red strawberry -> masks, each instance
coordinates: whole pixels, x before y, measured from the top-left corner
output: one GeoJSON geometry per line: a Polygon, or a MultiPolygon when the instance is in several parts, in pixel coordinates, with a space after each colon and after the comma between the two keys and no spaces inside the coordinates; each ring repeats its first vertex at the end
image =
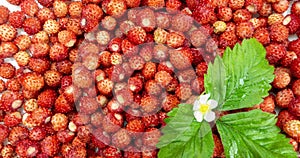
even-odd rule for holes
{"type": "Polygon", "coordinates": [[[29,139],[36,141],[38,141],[43,140],[46,136],[46,131],[43,131],[45,130],[41,127],[34,127],[33,129],[29,131],[29,139]]]}
{"type": "Polygon", "coordinates": [[[125,39],[122,41],[121,48],[121,49],[125,57],[130,57],[136,54],[138,50],[137,46],[136,46],[127,39],[125,39]]]}
{"type": "Polygon", "coordinates": [[[142,70],[145,64],[145,62],[143,58],[139,56],[133,56],[129,59],[129,63],[132,70],[142,70]]]}
{"type": "Polygon", "coordinates": [[[268,1],[263,1],[263,2],[262,6],[260,10],[258,10],[259,15],[266,17],[268,17],[272,12],[272,4],[267,2],[268,1]]]}
{"type": "Polygon", "coordinates": [[[155,81],[163,87],[167,86],[172,80],[173,79],[172,77],[168,72],[164,71],[158,71],[155,75],[155,81]]]}
{"type": "Polygon", "coordinates": [[[37,104],[42,107],[50,108],[54,106],[56,98],[57,98],[57,94],[54,90],[50,89],[47,89],[45,90],[39,94],[37,101],[37,104]]]}
{"type": "Polygon", "coordinates": [[[270,43],[269,31],[265,28],[260,28],[256,29],[253,35],[253,37],[257,39],[261,44],[266,45],[270,43]]]}
{"type": "Polygon", "coordinates": [[[54,20],[55,18],[54,12],[50,9],[48,8],[44,8],[40,9],[37,13],[37,17],[43,25],[45,23],[43,22],[47,22],[46,21],[51,19],[54,20]]]}
{"type": "Polygon", "coordinates": [[[100,93],[107,96],[108,94],[109,96],[112,92],[113,86],[113,82],[109,79],[106,79],[102,80],[97,83],[97,87],[100,93]]]}
{"type": "Polygon", "coordinates": [[[120,129],[120,130],[113,134],[112,137],[112,145],[113,145],[118,148],[120,149],[124,149],[125,148],[130,144],[131,140],[131,138],[127,131],[128,130],[122,129],[120,129]]]}
{"type": "Polygon", "coordinates": [[[87,114],[91,114],[95,112],[96,112],[97,108],[98,110],[98,105],[97,101],[93,98],[92,98],[85,96],[81,98],[79,104],[77,108],[79,109],[76,109],[82,113],[87,114]]]}
{"type": "Polygon", "coordinates": [[[172,17],[171,25],[171,29],[176,30],[174,31],[185,32],[191,29],[193,23],[193,19],[189,16],[182,14],[176,14],[176,15],[172,17]]]}
{"type": "Polygon", "coordinates": [[[261,104],[259,104],[259,108],[263,111],[265,112],[274,113],[275,111],[275,99],[273,98],[276,98],[272,95],[268,95],[270,96],[267,96],[261,104]]]}
{"type": "Polygon", "coordinates": [[[7,2],[13,5],[19,5],[21,2],[21,0],[7,0],[7,2]]]}
{"type": "Polygon", "coordinates": [[[21,83],[23,87],[25,90],[34,91],[39,91],[42,87],[43,89],[44,83],[44,79],[42,75],[32,72],[24,74],[21,78],[21,83]]]}
{"type": "Polygon", "coordinates": [[[131,77],[130,79],[129,77],[128,84],[129,90],[130,90],[135,93],[136,93],[142,90],[143,86],[143,80],[141,78],[137,77],[131,77]]]}
{"type": "Polygon", "coordinates": [[[37,155],[38,152],[39,154],[39,144],[36,142],[26,139],[22,140],[20,140],[16,145],[16,149],[15,149],[17,154],[20,156],[29,157],[33,157],[37,155]]]}
{"type": "Polygon", "coordinates": [[[45,73],[45,70],[46,72],[49,68],[50,70],[50,61],[46,59],[40,58],[30,58],[28,64],[29,69],[30,69],[34,72],[41,73],[39,74],[45,73]]]}
{"type": "Polygon", "coordinates": [[[245,0],[229,0],[228,3],[229,7],[233,9],[234,10],[240,9],[244,6],[245,2],[245,0]]]}
{"type": "Polygon", "coordinates": [[[274,80],[272,84],[274,88],[279,88],[279,89],[287,87],[291,80],[291,78],[290,73],[285,71],[282,71],[280,70],[284,68],[277,67],[279,68],[276,68],[274,73],[275,75],[275,76],[274,80]]]}
{"type": "Polygon", "coordinates": [[[300,80],[295,80],[292,84],[292,89],[293,93],[295,96],[299,96],[300,94],[300,89],[299,88],[300,84],[300,80]]]}
{"type": "Polygon", "coordinates": [[[281,44],[272,43],[266,47],[267,54],[266,57],[270,63],[271,64],[276,64],[279,60],[285,56],[286,52],[286,51],[285,47],[281,44]]]}
{"type": "Polygon", "coordinates": [[[11,112],[13,113],[9,113],[5,115],[4,120],[3,120],[5,125],[9,127],[12,127],[17,125],[22,122],[22,116],[20,112],[11,112]]]}
{"type": "Polygon", "coordinates": [[[11,25],[15,28],[21,28],[23,24],[23,22],[25,19],[25,14],[23,12],[19,11],[15,11],[15,12],[10,13],[8,20],[11,25]]]}
{"type": "Polygon", "coordinates": [[[59,95],[57,99],[55,100],[54,109],[55,112],[63,113],[67,113],[71,111],[72,109],[73,111],[73,105],[68,102],[64,95],[59,95]]]}
{"type": "Polygon", "coordinates": [[[88,4],[86,5],[85,5],[82,11],[82,17],[87,19],[88,20],[100,20],[101,17],[102,19],[103,12],[102,10],[98,5],[94,4],[88,4]]]}
{"type": "Polygon", "coordinates": [[[53,4],[54,0],[37,0],[39,3],[40,4],[45,7],[51,7],[53,4]]]}
{"type": "Polygon", "coordinates": [[[160,93],[161,95],[162,90],[161,85],[160,87],[159,83],[154,80],[148,80],[145,84],[144,89],[145,87],[145,91],[148,93],[146,94],[158,96],[160,93]]]}
{"type": "Polygon", "coordinates": [[[285,26],[281,24],[273,24],[275,25],[271,25],[270,30],[270,39],[275,42],[282,42],[288,39],[289,33],[289,29],[285,26]]]}
{"type": "Polygon", "coordinates": [[[108,113],[102,121],[102,126],[104,131],[109,133],[113,133],[117,131],[123,126],[124,120],[123,116],[121,114],[117,113],[108,113]]]}
{"type": "Polygon", "coordinates": [[[181,84],[176,88],[175,95],[181,100],[186,100],[190,98],[192,94],[192,90],[189,84],[181,84]]]}
{"type": "Polygon", "coordinates": [[[144,43],[146,38],[146,31],[141,27],[135,27],[131,29],[130,29],[127,34],[127,36],[128,40],[134,44],[136,44],[136,45],[144,43]]]}
{"type": "MultiPolygon", "coordinates": [[[[27,128],[20,126],[15,126],[17,127],[13,127],[10,132],[7,138],[8,138],[8,140],[10,143],[11,144],[14,146],[15,146],[17,142],[23,139],[29,138],[28,137],[28,132],[29,132],[27,128]]],[[[3,129],[0,125],[0,130],[2,130],[1,132],[5,132],[3,134],[6,134],[5,131],[3,131],[3,129]]]]}
{"type": "Polygon", "coordinates": [[[126,129],[132,137],[140,136],[144,130],[145,128],[144,124],[141,119],[137,119],[139,118],[128,121],[128,123],[126,125],[126,129]]]}
{"type": "Polygon", "coordinates": [[[162,107],[165,112],[169,112],[170,111],[174,108],[177,107],[180,102],[178,98],[174,95],[169,94],[165,97],[162,98],[164,98],[162,102],[162,107]]]}
{"type": "Polygon", "coordinates": [[[219,46],[222,48],[230,47],[232,48],[238,41],[237,37],[234,31],[226,31],[222,33],[219,38],[219,46]]]}

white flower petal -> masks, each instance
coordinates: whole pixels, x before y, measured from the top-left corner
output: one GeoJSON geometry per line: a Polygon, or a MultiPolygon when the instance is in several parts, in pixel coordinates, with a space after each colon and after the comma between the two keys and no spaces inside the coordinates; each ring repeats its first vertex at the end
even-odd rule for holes
{"type": "Polygon", "coordinates": [[[195,111],[194,114],[195,119],[196,117],[197,122],[202,122],[203,120],[203,114],[199,111],[195,111]]]}
{"type": "Polygon", "coordinates": [[[199,99],[201,104],[206,104],[210,96],[210,94],[206,94],[204,95],[200,95],[200,99],[199,99]]]}
{"type": "Polygon", "coordinates": [[[200,101],[197,99],[194,103],[193,110],[195,111],[199,109],[200,105],[200,101]]]}
{"type": "Polygon", "coordinates": [[[214,112],[210,111],[205,114],[204,118],[207,122],[211,122],[216,119],[214,118],[216,117],[214,112]]]}
{"type": "Polygon", "coordinates": [[[214,100],[208,100],[207,104],[211,105],[210,106],[210,109],[213,109],[217,107],[218,106],[218,102],[214,100]]]}

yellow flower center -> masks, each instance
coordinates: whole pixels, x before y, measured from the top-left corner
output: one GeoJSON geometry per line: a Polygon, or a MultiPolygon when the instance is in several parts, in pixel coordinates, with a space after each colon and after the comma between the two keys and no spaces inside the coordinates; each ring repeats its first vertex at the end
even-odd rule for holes
{"type": "Polygon", "coordinates": [[[199,108],[199,111],[202,113],[207,113],[209,109],[209,105],[207,104],[201,104],[199,108]]]}

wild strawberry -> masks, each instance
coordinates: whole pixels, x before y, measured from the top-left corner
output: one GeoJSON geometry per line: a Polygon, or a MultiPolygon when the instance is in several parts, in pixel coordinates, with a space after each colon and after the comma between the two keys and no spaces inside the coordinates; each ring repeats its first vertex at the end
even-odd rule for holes
{"type": "Polygon", "coordinates": [[[53,11],[55,15],[55,16],[59,18],[64,17],[66,16],[68,12],[68,8],[67,4],[63,1],[54,1],[53,6],[53,11]]]}
{"type": "Polygon", "coordinates": [[[60,27],[59,28],[59,23],[55,20],[50,19],[46,21],[45,22],[43,26],[43,30],[49,34],[56,34],[58,32],[60,27]]]}
{"type": "Polygon", "coordinates": [[[204,91],[204,80],[203,76],[199,76],[201,77],[198,77],[194,80],[192,82],[192,89],[195,93],[200,94],[204,91]]]}
{"type": "Polygon", "coordinates": [[[53,5],[54,0],[37,0],[39,3],[40,4],[43,6],[49,8],[47,7],[52,7],[53,5]]]}
{"type": "Polygon", "coordinates": [[[17,92],[10,91],[6,90],[8,91],[4,91],[2,94],[0,103],[2,104],[1,109],[2,110],[6,112],[10,112],[15,111],[19,108],[20,108],[23,102],[23,97],[17,92]]]}
{"type": "Polygon", "coordinates": [[[192,90],[190,86],[191,85],[185,84],[181,84],[176,88],[175,95],[181,100],[185,100],[189,99],[189,98],[192,94],[192,90]]]}
{"type": "Polygon", "coordinates": [[[104,156],[109,158],[118,157],[122,157],[122,153],[121,153],[120,149],[110,146],[106,147],[103,151],[103,154],[104,156]]]}
{"type": "Polygon", "coordinates": [[[23,12],[29,16],[33,17],[38,11],[39,10],[38,3],[37,5],[36,1],[32,0],[23,0],[25,1],[21,2],[20,6],[22,11],[23,12]]]}
{"type": "Polygon", "coordinates": [[[142,90],[143,86],[143,80],[141,78],[137,77],[132,77],[130,78],[129,78],[128,82],[128,86],[129,90],[130,90],[135,93],[137,93],[142,90]]]}
{"type": "Polygon", "coordinates": [[[236,10],[233,14],[233,21],[237,23],[244,22],[246,22],[251,19],[252,15],[251,12],[250,12],[246,9],[240,9],[236,10]]]}
{"type": "Polygon", "coordinates": [[[32,99],[37,97],[38,95],[38,91],[31,91],[23,89],[22,88],[22,93],[21,94],[23,95],[24,99],[32,99]]]}
{"type": "Polygon", "coordinates": [[[294,51],[294,52],[298,57],[300,54],[300,50],[298,49],[300,45],[300,38],[299,40],[297,39],[295,40],[293,40],[289,42],[287,49],[290,51],[294,51]]]}
{"type": "Polygon", "coordinates": [[[40,21],[36,18],[32,17],[33,18],[29,17],[31,18],[26,18],[23,23],[23,28],[26,33],[30,35],[32,35],[38,33],[42,28],[40,21]]]}
{"type": "Polygon", "coordinates": [[[155,75],[155,81],[159,84],[164,87],[168,85],[172,80],[173,79],[172,77],[168,72],[164,71],[158,71],[155,75]]]}
{"type": "Polygon", "coordinates": [[[57,93],[53,90],[51,89],[47,89],[43,91],[39,94],[37,101],[37,104],[42,107],[49,108],[53,107],[55,103],[57,97],[57,93]]]}
{"type": "Polygon", "coordinates": [[[47,20],[54,20],[55,18],[54,12],[52,10],[48,8],[44,8],[40,9],[37,13],[37,17],[43,25],[47,20]]]}
{"type": "Polygon", "coordinates": [[[197,5],[195,9],[194,11],[193,9],[192,17],[198,22],[202,25],[215,22],[217,18],[215,12],[214,13],[214,8],[210,6],[205,4],[200,4],[202,5],[197,5]]]}
{"type": "Polygon", "coordinates": [[[1,134],[0,137],[1,142],[4,142],[8,136],[10,131],[9,132],[9,128],[6,126],[1,124],[0,127],[1,134]]]}
{"type": "Polygon", "coordinates": [[[276,24],[281,24],[283,22],[284,18],[284,16],[282,14],[274,13],[268,16],[268,20],[267,21],[268,25],[271,25],[269,26],[276,24]]]}
{"type": "Polygon", "coordinates": [[[17,31],[12,25],[8,24],[3,24],[1,25],[0,26],[0,39],[5,42],[10,41],[11,41],[16,38],[17,32],[17,31]]]}
{"type": "Polygon", "coordinates": [[[185,37],[181,34],[176,32],[172,32],[168,34],[167,33],[166,44],[169,46],[173,48],[177,48],[183,45],[184,43],[185,37]]]}
{"type": "Polygon", "coordinates": [[[287,0],[279,0],[278,2],[274,3],[272,3],[272,7],[274,11],[278,13],[282,13],[286,11],[289,7],[289,1],[287,0]]]}
{"type": "Polygon", "coordinates": [[[285,47],[281,44],[271,43],[270,45],[266,46],[266,49],[267,53],[266,57],[270,63],[271,64],[275,64],[281,59],[285,56],[286,52],[286,51],[285,47]]]}
{"type": "Polygon", "coordinates": [[[144,133],[142,137],[144,138],[142,138],[143,142],[143,145],[147,146],[145,147],[149,147],[151,148],[155,147],[158,142],[161,135],[161,133],[158,129],[154,128],[148,128],[145,133],[144,133]]]}
{"type": "Polygon", "coordinates": [[[165,2],[162,0],[146,0],[145,2],[147,6],[151,7],[155,9],[157,9],[161,8],[165,6],[165,2]]]}
{"type": "Polygon", "coordinates": [[[95,112],[98,108],[98,104],[96,100],[93,98],[88,97],[84,96],[86,97],[82,97],[80,100],[78,107],[77,107],[79,112],[86,114],[91,114],[95,112]]]}
{"type": "Polygon", "coordinates": [[[297,1],[293,3],[291,7],[291,13],[296,15],[299,16],[300,14],[300,2],[297,1]]]}
{"type": "Polygon", "coordinates": [[[294,139],[298,142],[299,142],[300,132],[299,134],[300,122],[299,120],[291,120],[287,122],[286,122],[283,127],[283,131],[294,139]]]}
{"type": "Polygon", "coordinates": [[[18,52],[18,48],[14,43],[10,42],[2,42],[0,45],[0,58],[4,58],[11,57],[18,52]]]}
{"type": "Polygon", "coordinates": [[[48,155],[49,156],[53,156],[59,152],[59,142],[56,136],[48,136],[43,140],[41,142],[41,148],[42,152],[48,155]]]}
{"type": "Polygon", "coordinates": [[[67,128],[68,123],[68,119],[66,115],[60,113],[56,113],[56,114],[52,116],[51,120],[51,124],[52,124],[54,130],[57,131],[61,131],[67,128]]]}
{"type": "Polygon", "coordinates": [[[102,6],[105,12],[109,15],[113,16],[118,17],[122,16],[125,12],[127,8],[126,3],[124,0],[105,0],[102,4],[102,6]]]}
{"type": "Polygon", "coordinates": [[[244,6],[245,2],[245,0],[229,0],[228,3],[229,7],[233,9],[234,10],[240,9],[244,6]]]}
{"type": "Polygon", "coordinates": [[[300,94],[300,89],[299,88],[300,84],[300,80],[295,80],[292,84],[292,89],[293,93],[295,96],[299,96],[300,94]]]}
{"type": "Polygon", "coordinates": [[[60,81],[62,77],[62,74],[57,71],[53,70],[49,70],[45,72],[44,75],[44,79],[46,84],[51,87],[56,87],[60,85],[60,81]]]}
{"type": "Polygon", "coordinates": [[[85,147],[81,146],[76,146],[72,145],[72,148],[67,152],[65,157],[70,158],[79,157],[77,158],[82,157],[87,157],[87,151],[85,147]]]}
{"type": "Polygon", "coordinates": [[[61,61],[67,58],[68,56],[68,48],[63,45],[59,43],[55,43],[50,49],[49,54],[51,60],[56,61],[61,61]]]}
{"type": "Polygon", "coordinates": [[[213,25],[214,29],[214,33],[216,33],[216,34],[224,32],[226,29],[226,23],[222,21],[216,21],[213,25]]]}
{"type": "Polygon", "coordinates": [[[105,31],[98,31],[96,34],[96,38],[97,42],[101,45],[107,45],[110,41],[110,36],[109,32],[105,31]]]}
{"type": "Polygon", "coordinates": [[[131,29],[130,29],[127,34],[127,36],[129,40],[130,41],[134,44],[136,44],[136,45],[144,43],[146,38],[146,34],[145,30],[141,27],[135,27],[131,29]]]}
{"type": "Polygon", "coordinates": [[[29,36],[27,35],[19,35],[19,37],[18,35],[14,41],[15,45],[17,45],[20,50],[23,51],[24,51],[29,48],[31,44],[31,40],[29,36]]]}
{"type": "Polygon", "coordinates": [[[1,79],[0,82],[0,93],[2,93],[6,88],[5,82],[1,79]]]}
{"type": "Polygon", "coordinates": [[[151,149],[148,148],[150,147],[142,147],[141,151],[142,149],[142,157],[145,158],[151,158],[156,156],[158,152],[158,150],[156,149],[149,148],[151,149]]]}
{"type": "Polygon", "coordinates": [[[20,140],[16,145],[16,149],[15,147],[16,153],[20,156],[28,157],[32,157],[36,156],[39,151],[39,145],[38,143],[31,140],[25,139],[24,140],[20,140]]]}
{"type": "Polygon", "coordinates": [[[136,46],[128,40],[126,39],[125,38],[122,42],[121,47],[123,53],[125,57],[130,57],[136,54],[138,50],[138,47],[136,46]]]}
{"type": "Polygon", "coordinates": [[[118,113],[108,113],[102,121],[102,126],[104,131],[110,133],[118,131],[122,126],[124,122],[124,119],[122,115],[118,113]]]}
{"type": "Polygon", "coordinates": [[[165,96],[162,102],[162,107],[165,112],[168,112],[172,110],[173,108],[177,107],[180,102],[178,98],[174,95],[169,94],[168,96],[167,94],[166,98],[165,96]]]}
{"type": "Polygon", "coordinates": [[[256,29],[253,35],[253,37],[257,39],[258,41],[264,45],[266,45],[270,43],[269,31],[265,28],[259,28],[257,29],[256,29]]]}
{"type": "Polygon", "coordinates": [[[162,43],[162,44],[166,43],[167,39],[167,36],[169,33],[163,29],[159,28],[157,28],[154,32],[154,41],[157,43],[162,43]]]}
{"type": "Polygon", "coordinates": [[[275,111],[275,97],[272,95],[268,95],[270,96],[265,97],[263,102],[258,105],[257,107],[263,111],[265,112],[274,113],[275,111]]]}
{"type": "Polygon", "coordinates": [[[299,102],[300,104],[299,99],[298,97],[296,98],[289,104],[288,109],[290,113],[298,117],[300,116],[299,107],[300,109],[300,105],[299,102]]]}
{"type": "Polygon", "coordinates": [[[237,37],[234,31],[226,31],[224,32],[220,35],[219,40],[220,41],[219,44],[221,48],[231,47],[232,48],[238,41],[237,37]]]}
{"type": "Polygon", "coordinates": [[[256,13],[260,10],[261,10],[263,2],[263,0],[245,0],[245,5],[244,3],[245,8],[251,12],[252,13],[256,13]]]}
{"type": "Polygon", "coordinates": [[[93,130],[93,135],[92,133],[91,141],[93,144],[94,145],[100,149],[102,149],[106,147],[106,146],[110,144],[111,139],[109,134],[105,132],[104,132],[102,128],[95,128],[97,129],[93,130]]]}
{"type": "Polygon", "coordinates": [[[32,55],[32,57],[39,58],[43,58],[47,56],[48,56],[50,50],[50,46],[46,43],[35,43],[37,44],[32,44],[29,49],[32,55]]]}
{"type": "Polygon", "coordinates": [[[28,113],[30,113],[34,111],[38,108],[39,104],[38,106],[37,101],[36,99],[29,99],[28,101],[27,99],[23,106],[24,110],[28,113]]]}
{"type": "Polygon", "coordinates": [[[13,113],[6,114],[4,118],[4,124],[9,127],[12,127],[17,125],[22,122],[22,117],[20,112],[11,112],[13,113]]]}
{"type": "Polygon", "coordinates": [[[71,47],[75,44],[76,40],[76,36],[72,31],[64,30],[62,32],[61,30],[58,34],[58,41],[62,44],[67,47],[71,47]]]}
{"type": "Polygon", "coordinates": [[[14,66],[12,64],[8,63],[4,63],[0,65],[0,77],[7,79],[10,79],[14,77],[16,72],[16,70],[14,66]]]}
{"type": "Polygon", "coordinates": [[[272,4],[265,1],[263,1],[262,6],[260,10],[258,10],[259,15],[266,17],[268,17],[271,13],[272,15],[272,4]]]}
{"type": "Polygon", "coordinates": [[[284,71],[279,71],[279,68],[276,68],[274,73],[275,75],[275,76],[274,80],[272,84],[274,88],[280,88],[278,89],[284,88],[290,83],[291,79],[291,77],[289,73],[284,71]]]}
{"type": "Polygon", "coordinates": [[[9,23],[15,28],[21,28],[23,24],[23,22],[25,19],[26,18],[24,13],[20,11],[17,11],[10,13],[8,20],[9,23]]]}
{"type": "Polygon", "coordinates": [[[122,129],[120,129],[120,130],[116,132],[116,133],[112,135],[112,145],[113,145],[118,148],[120,149],[124,149],[125,148],[130,144],[131,140],[131,138],[127,131],[128,130],[122,129]]]}
{"type": "Polygon", "coordinates": [[[148,93],[146,94],[158,96],[160,93],[161,95],[162,90],[161,85],[160,87],[159,83],[154,80],[148,80],[145,84],[144,89],[145,87],[145,91],[148,93]]]}
{"type": "Polygon", "coordinates": [[[111,31],[112,30],[116,27],[117,23],[116,19],[114,17],[110,16],[106,16],[102,19],[101,24],[101,26],[107,30],[111,31]]]}
{"type": "Polygon", "coordinates": [[[88,20],[98,20],[96,21],[100,20],[101,16],[102,18],[103,13],[102,9],[99,6],[95,4],[87,4],[87,5],[83,7],[82,12],[82,17],[87,19],[88,20]]]}
{"type": "Polygon", "coordinates": [[[74,67],[74,64],[73,67],[73,72],[72,77],[73,83],[76,87],[83,88],[90,88],[93,83],[92,75],[90,71],[83,66],[79,65],[78,67],[74,67]]]}
{"type": "Polygon", "coordinates": [[[129,62],[131,69],[136,70],[142,70],[144,66],[145,62],[143,58],[139,56],[134,56],[130,58],[129,61],[129,62]]]}
{"type": "Polygon", "coordinates": [[[43,131],[45,130],[41,127],[34,127],[33,129],[29,131],[29,139],[36,141],[38,141],[43,140],[46,136],[46,131],[43,131]]]}
{"type": "Polygon", "coordinates": [[[126,125],[126,129],[132,137],[140,136],[144,130],[145,129],[144,124],[141,119],[137,119],[139,118],[128,121],[128,123],[126,125]]]}
{"type": "Polygon", "coordinates": [[[289,33],[289,29],[285,26],[281,24],[273,24],[275,25],[271,25],[270,30],[270,39],[275,42],[282,42],[288,39],[289,33]]]}
{"type": "Polygon", "coordinates": [[[287,108],[290,103],[291,103],[294,98],[294,95],[292,90],[290,89],[286,89],[279,91],[276,95],[275,99],[276,103],[276,105],[282,108],[287,108]]]}
{"type": "Polygon", "coordinates": [[[13,5],[18,5],[23,1],[19,0],[7,0],[7,2],[13,5]]]}
{"type": "Polygon", "coordinates": [[[67,23],[66,25],[66,29],[72,31],[77,35],[81,35],[83,31],[82,32],[80,19],[72,18],[70,18],[67,23]]]}
{"type": "Polygon", "coordinates": [[[171,29],[172,29],[179,32],[185,32],[191,29],[193,21],[193,19],[189,16],[182,14],[177,14],[173,17],[172,18],[171,25],[171,29]]]}
{"type": "Polygon", "coordinates": [[[254,28],[252,24],[253,23],[247,22],[240,22],[242,23],[238,23],[236,27],[236,33],[238,37],[242,39],[247,38],[253,37],[252,36],[254,32],[254,28]]]}
{"type": "MultiPolygon", "coordinates": [[[[15,126],[17,127],[13,127],[10,132],[7,138],[8,138],[8,140],[10,143],[11,144],[14,146],[15,146],[17,142],[23,139],[29,138],[28,137],[28,132],[29,132],[27,128],[20,126],[15,126]]],[[[6,131],[1,131],[4,132],[5,132],[6,131]]],[[[4,134],[6,133],[2,133],[4,134]]]]}
{"type": "Polygon", "coordinates": [[[143,77],[147,80],[154,78],[155,75],[157,70],[156,65],[156,64],[152,62],[148,62],[146,63],[145,64],[143,70],[142,68],[142,73],[143,77]]]}
{"type": "Polygon", "coordinates": [[[4,146],[1,151],[1,154],[3,158],[8,158],[13,157],[15,152],[14,153],[14,149],[12,145],[8,144],[4,146]]]}
{"type": "Polygon", "coordinates": [[[180,70],[186,69],[187,68],[191,66],[192,59],[193,57],[190,50],[183,48],[184,49],[170,50],[169,53],[170,57],[170,61],[174,67],[180,70]]]}
{"type": "Polygon", "coordinates": [[[100,93],[106,96],[111,94],[112,93],[113,85],[114,85],[112,81],[109,79],[106,79],[102,80],[97,83],[97,87],[100,93]]]}
{"type": "Polygon", "coordinates": [[[155,12],[155,20],[157,28],[165,29],[169,28],[171,22],[171,18],[169,14],[165,13],[157,12],[155,12]]]}
{"type": "Polygon", "coordinates": [[[293,60],[290,66],[290,70],[291,70],[293,76],[297,78],[300,78],[300,59],[296,59],[294,60],[293,60]]]}
{"type": "Polygon", "coordinates": [[[297,59],[297,56],[294,51],[287,51],[287,52],[284,57],[280,60],[280,64],[283,66],[287,67],[290,66],[291,62],[296,59],[297,59]]]}
{"type": "Polygon", "coordinates": [[[225,7],[226,6],[222,7],[218,7],[217,10],[217,16],[219,20],[226,22],[231,20],[233,16],[233,13],[231,8],[229,7],[225,7]]]}
{"type": "Polygon", "coordinates": [[[41,74],[48,70],[50,67],[50,62],[48,60],[40,58],[30,58],[29,61],[28,65],[29,69],[30,69],[34,72],[40,73],[41,74]]]}
{"type": "Polygon", "coordinates": [[[292,34],[296,33],[297,31],[300,27],[300,18],[297,16],[293,14],[290,14],[286,16],[283,21],[283,25],[284,25],[289,28],[289,33],[292,34]]]}
{"type": "Polygon", "coordinates": [[[21,83],[22,85],[25,90],[34,91],[39,91],[42,87],[43,89],[44,83],[44,79],[42,75],[32,72],[31,72],[24,74],[21,78],[21,83]]]}
{"type": "Polygon", "coordinates": [[[83,6],[82,2],[71,2],[68,6],[68,10],[70,17],[75,18],[80,18],[82,13],[83,7],[83,6]]]}

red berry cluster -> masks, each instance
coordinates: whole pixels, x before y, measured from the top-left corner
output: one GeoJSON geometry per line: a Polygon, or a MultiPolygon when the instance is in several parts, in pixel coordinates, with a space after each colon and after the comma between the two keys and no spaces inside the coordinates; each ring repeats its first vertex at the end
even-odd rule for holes
{"type": "MultiPolygon", "coordinates": [[[[293,2],[286,0],[122,0],[88,0],[76,1],[54,0],[6,0],[11,4],[20,6],[20,11],[10,12],[8,8],[0,5],[0,90],[2,94],[0,100],[0,136],[0,149],[2,157],[7,158],[16,156],[23,157],[71,157],[104,157],[115,158],[119,157],[138,158],[156,157],[158,151],[155,147],[161,135],[160,128],[165,125],[163,120],[167,117],[166,113],[170,111],[180,103],[193,103],[195,97],[204,91],[204,75],[207,70],[207,62],[213,60],[216,54],[222,55],[226,47],[232,47],[246,38],[254,37],[264,45],[267,51],[267,60],[276,67],[272,91],[262,104],[254,107],[274,114],[276,106],[284,109],[279,113],[277,125],[291,138],[291,142],[297,151],[300,135],[300,63],[298,59],[300,40],[289,41],[288,37],[292,34],[300,35],[300,1],[293,2]],[[8,57],[18,63],[16,67],[7,62],[8,57]],[[282,16],[291,4],[291,14],[282,16]],[[18,34],[18,29],[23,29],[26,34],[18,34]]],[[[214,157],[224,157],[222,142],[216,132],[214,138],[215,144],[214,157]]]]}

